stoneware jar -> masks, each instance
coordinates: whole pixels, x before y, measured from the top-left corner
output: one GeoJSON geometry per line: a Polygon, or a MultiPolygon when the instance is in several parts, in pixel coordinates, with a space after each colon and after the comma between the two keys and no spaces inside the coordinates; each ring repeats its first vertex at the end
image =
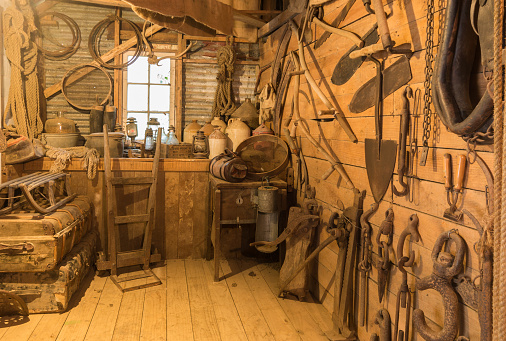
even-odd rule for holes
{"type": "Polygon", "coordinates": [[[193,140],[193,135],[194,137],[201,128],[202,128],[200,124],[197,123],[197,120],[192,120],[192,122],[185,127],[184,131],[184,135],[183,142],[186,143],[192,144],[193,140]]]}
{"type": "Polygon", "coordinates": [[[214,132],[210,134],[208,139],[209,143],[209,149],[210,153],[209,155],[209,159],[211,159],[220,154],[224,152],[227,145],[228,137],[222,132],[220,127],[215,127],[214,132]]]}
{"type": "Polygon", "coordinates": [[[212,121],[207,121],[205,125],[201,128],[201,131],[203,131],[205,136],[209,136],[212,132],[213,134],[214,128],[211,122],[212,121]]]}
{"type": "Polygon", "coordinates": [[[234,152],[239,144],[250,136],[250,128],[239,118],[230,118],[228,122],[228,126],[227,127],[226,132],[229,138],[229,143],[228,148],[234,152]]]}
{"type": "Polygon", "coordinates": [[[259,118],[258,113],[254,104],[252,103],[250,98],[246,98],[242,105],[232,113],[231,118],[239,118],[245,123],[246,123],[251,130],[256,129],[259,125],[259,118]]]}
{"type": "Polygon", "coordinates": [[[76,133],[75,121],[64,117],[64,112],[61,111],[57,113],[57,118],[47,119],[45,125],[45,132],[49,134],[71,134],[76,133]]]}
{"type": "Polygon", "coordinates": [[[212,125],[216,127],[220,127],[221,128],[221,132],[225,132],[227,126],[225,122],[219,117],[214,117],[212,121],[211,122],[212,125]]]}

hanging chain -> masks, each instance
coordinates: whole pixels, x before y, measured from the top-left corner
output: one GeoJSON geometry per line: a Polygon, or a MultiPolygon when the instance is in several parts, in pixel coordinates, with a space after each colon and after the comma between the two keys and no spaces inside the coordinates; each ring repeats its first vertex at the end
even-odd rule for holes
{"type": "Polygon", "coordinates": [[[432,99],[431,92],[431,80],[433,72],[432,61],[433,63],[433,44],[434,22],[434,14],[435,10],[434,5],[434,0],[427,0],[427,10],[426,43],[426,50],[425,61],[426,63],[424,72],[425,74],[424,88],[423,127],[423,147],[422,154],[420,158],[420,166],[425,166],[428,149],[428,143],[431,131],[431,117],[432,119],[431,106],[432,99]]]}
{"type": "MultiPolygon", "coordinates": [[[[438,7],[439,11],[438,18],[439,23],[437,36],[438,40],[437,39],[438,44],[437,53],[439,53],[442,41],[442,37],[445,25],[446,11],[445,0],[439,0],[438,7]]],[[[440,130],[441,124],[440,120],[435,111],[432,113],[433,117],[433,146],[437,142],[439,142],[440,135],[441,131],[440,130]]],[[[432,103],[432,98],[431,101],[432,103]]],[[[431,77],[432,78],[432,74],[431,77]]]]}

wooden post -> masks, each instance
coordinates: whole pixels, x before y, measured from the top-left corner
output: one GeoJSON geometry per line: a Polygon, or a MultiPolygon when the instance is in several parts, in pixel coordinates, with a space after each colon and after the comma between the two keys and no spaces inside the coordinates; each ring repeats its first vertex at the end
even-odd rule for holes
{"type": "MultiPolygon", "coordinates": [[[[122,126],[123,122],[123,110],[122,95],[123,75],[123,71],[120,69],[114,69],[114,104],[117,108],[117,112],[116,123],[122,126]]],[[[121,43],[120,38],[121,25],[121,21],[117,19],[114,25],[114,45],[116,49],[121,43]]],[[[115,64],[121,64],[123,59],[123,54],[119,54],[114,57],[115,64]]],[[[116,16],[121,17],[122,13],[122,9],[116,6],[116,16]]]]}
{"type": "MultiPolygon", "coordinates": [[[[176,60],[176,91],[175,104],[176,110],[175,127],[179,140],[182,141],[183,139],[184,122],[183,95],[183,59],[185,57],[184,55],[176,60]]],[[[186,47],[186,41],[181,34],[178,34],[178,54],[182,52],[186,47]]]]}

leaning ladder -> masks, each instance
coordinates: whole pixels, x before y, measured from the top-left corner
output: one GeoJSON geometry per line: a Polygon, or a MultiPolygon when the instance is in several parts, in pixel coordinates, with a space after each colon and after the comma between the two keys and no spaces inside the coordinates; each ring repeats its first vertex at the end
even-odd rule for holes
{"type": "Polygon", "coordinates": [[[159,260],[159,255],[151,255],[151,248],[152,234],[154,225],[155,207],[156,187],[159,161],[160,157],[161,129],[159,129],[157,137],[155,154],[153,162],[152,175],[149,177],[112,177],[109,145],[108,130],[107,125],[104,125],[104,162],[107,204],[108,257],[107,261],[100,261],[96,263],[99,270],[111,270],[111,278],[118,288],[123,292],[144,288],[161,284],[160,280],[153,272],[150,268],[150,263],[159,260]],[[117,186],[129,186],[132,185],[150,185],[147,209],[147,214],[127,215],[117,216],[114,207],[114,200],[113,189],[117,186]],[[120,251],[119,234],[120,224],[144,223],[144,235],[141,249],[125,251],[120,251]],[[130,267],[134,265],[142,265],[143,272],[139,274],[135,273],[118,275],[118,268],[130,267]],[[137,280],[143,278],[147,278],[147,282],[140,285],[127,286],[127,282],[137,280]]]}

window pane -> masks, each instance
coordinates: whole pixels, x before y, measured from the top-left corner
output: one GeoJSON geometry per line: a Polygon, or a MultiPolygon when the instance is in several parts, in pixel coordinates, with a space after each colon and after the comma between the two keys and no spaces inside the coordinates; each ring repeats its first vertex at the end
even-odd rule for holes
{"type": "MultiPolygon", "coordinates": [[[[127,78],[129,83],[148,83],[148,62],[147,57],[139,57],[134,63],[128,66],[127,73],[127,78]]],[[[128,56],[128,60],[131,60],[133,56],[128,56]]]]}
{"type": "Polygon", "coordinates": [[[167,113],[150,113],[150,118],[156,118],[160,123],[159,127],[163,128],[165,133],[167,134],[168,133],[169,121],[169,114],[167,113]]]}
{"type": "Polygon", "coordinates": [[[161,85],[150,85],[150,111],[169,111],[170,105],[170,87],[161,85]]]}
{"type": "Polygon", "coordinates": [[[148,86],[144,85],[128,84],[127,95],[127,111],[148,111],[147,103],[148,105],[148,86]]]}
{"type": "Polygon", "coordinates": [[[137,121],[138,132],[138,136],[134,139],[137,140],[144,140],[145,135],[145,131],[147,127],[147,113],[134,113],[128,112],[127,117],[135,117],[137,121]]]}
{"type": "Polygon", "coordinates": [[[171,61],[170,59],[166,59],[159,62],[160,66],[156,65],[151,65],[150,68],[150,83],[155,84],[169,84],[170,80],[170,67],[171,61]]]}

